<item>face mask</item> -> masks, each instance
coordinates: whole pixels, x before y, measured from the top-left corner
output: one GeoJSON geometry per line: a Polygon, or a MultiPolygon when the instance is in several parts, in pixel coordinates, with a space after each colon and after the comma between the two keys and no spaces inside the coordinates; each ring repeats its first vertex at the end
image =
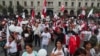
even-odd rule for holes
{"type": "Polygon", "coordinates": [[[29,37],[29,34],[27,33],[24,34],[25,37],[29,37]]]}

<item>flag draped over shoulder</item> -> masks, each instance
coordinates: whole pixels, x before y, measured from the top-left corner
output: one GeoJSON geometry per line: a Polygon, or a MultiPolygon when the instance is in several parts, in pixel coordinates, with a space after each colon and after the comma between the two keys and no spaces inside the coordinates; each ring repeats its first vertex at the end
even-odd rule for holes
{"type": "Polygon", "coordinates": [[[77,36],[72,35],[71,37],[70,35],[69,43],[68,47],[70,54],[74,54],[77,48],[76,37],[77,36]]]}
{"type": "Polygon", "coordinates": [[[46,5],[47,1],[45,0],[44,0],[43,5],[42,15],[43,15],[45,19],[47,15],[46,12],[47,8],[46,10],[46,5]]]}

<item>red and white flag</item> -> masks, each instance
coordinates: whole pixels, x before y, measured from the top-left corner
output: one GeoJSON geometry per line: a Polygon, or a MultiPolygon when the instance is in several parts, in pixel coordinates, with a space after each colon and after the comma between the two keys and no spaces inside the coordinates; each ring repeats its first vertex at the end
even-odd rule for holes
{"type": "Polygon", "coordinates": [[[22,19],[19,15],[18,20],[18,26],[21,26],[22,19]]]}
{"type": "Polygon", "coordinates": [[[64,4],[63,3],[60,9],[61,12],[64,12],[65,8],[64,4]]]}
{"type": "Polygon", "coordinates": [[[44,0],[43,5],[42,15],[43,15],[45,19],[47,14],[46,13],[46,2],[47,4],[46,0],[44,0]]]}
{"type": "Polygon", "coordinates": [[[33,20],[35,16],[35,12],[34,9],[32,9],[31,16],[31,17],[33,20]]]}
{"type": "Polygon", "coordinates": [[[34,21],[35,13],[34,9],[32,9],[31,16],[30,22],[33,23],[34,21]]]}

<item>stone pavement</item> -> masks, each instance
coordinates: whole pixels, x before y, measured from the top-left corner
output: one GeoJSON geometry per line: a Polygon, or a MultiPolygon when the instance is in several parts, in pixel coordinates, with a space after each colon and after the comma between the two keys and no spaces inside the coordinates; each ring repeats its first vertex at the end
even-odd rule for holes
{"type": "MultiPolygon", "coordinates": [[[[48,47],[48,56],[50,56],[50,52],[51,54],[53,47],[54,49],[54,43],[50,43],[48,47]]],[[[4,56],[4,53],[1,47],[0,48],[0,56],[4,56]]],[[[34,47],[35,48],[33,49],[37,51],[41,48],[39,47],[34,47]]],[[[22,51],[20,56],[22,56],[22,52],[23,53],[22,51]]],[[[25,51],[24,49],[23,51],[25,51]]],[[[34,46],[34,43],[33,45],[34,46]]]]}

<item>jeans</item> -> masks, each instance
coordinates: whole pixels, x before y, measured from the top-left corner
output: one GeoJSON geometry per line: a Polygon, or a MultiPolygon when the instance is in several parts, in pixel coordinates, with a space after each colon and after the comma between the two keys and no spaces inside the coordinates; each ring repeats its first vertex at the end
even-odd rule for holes
{"type": "Polygon", "coordinates": [[[46,50],[47,52],[48,45],[43,45],[42,43],[41,48],[46,50]]]}

